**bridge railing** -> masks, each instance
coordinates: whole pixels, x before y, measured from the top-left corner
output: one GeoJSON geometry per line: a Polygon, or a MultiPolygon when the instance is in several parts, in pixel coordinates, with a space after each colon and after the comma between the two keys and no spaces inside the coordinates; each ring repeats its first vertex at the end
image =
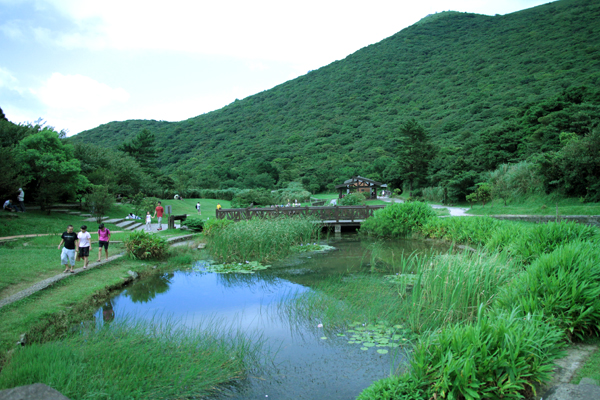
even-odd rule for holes
{"type": "Polygon", "coordinates": [[[385,205],[363,206],[339,206],[299,207],[277,207],[255,208],[246,208],[226,209],[216,210],[216,218],[236,221],[245,220],[253,218],[273,218],[281,216],[311,216],[323,222],[348,222],[361,221],[373,215],[374,211],[385,207],[385,205]]]}

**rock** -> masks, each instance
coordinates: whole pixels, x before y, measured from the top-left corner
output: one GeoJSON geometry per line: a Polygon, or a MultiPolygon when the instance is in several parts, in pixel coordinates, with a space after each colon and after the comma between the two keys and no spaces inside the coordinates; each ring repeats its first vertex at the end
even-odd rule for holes
{"type": "Polygon", "coordinates": [[[38,383],[30,385],[22,386],[0,391],[0,400],[69,400],[68,398],[56,390],[42,383],[38,383]]]}
{"type": "Polygon", "coordinates": [[[582,378],[579,384],[580,385],[586,385],[584,384],[590,385],[594,385],[598,386],[598,382],[591,378],[585,377],[583,378],[582,378]]]}
{"type": "Polygon", "coordinates": [[[127,272],[133,279],[137,279],[139,278],[139,274],[136,272],[130,270],[127,272]]]}
{"type": "Polygon", "coordinates": [[[546,400],[596,400],[600,399],[600,387],[595,385],[585,384],[574,385],[572,384],[561,384],[550,389],[543,398],[546,400]]]}
{"type": "Polygon", "coordinates": [[[26,344],[27,340],[27,334],[25,333],[21,335],[19,341],[15,344],[22,346],[24,346],[26,344]]]}
{"type": "Polygon", "coordinates": [[[204,249],[206,247],[206,243],[201,243],[198,245],[198,249],[204,249]]]}
{"type": "Polygon", "coordinates": [[[158,267],[155,265],[151,268],[156,269],[158,267]]]}

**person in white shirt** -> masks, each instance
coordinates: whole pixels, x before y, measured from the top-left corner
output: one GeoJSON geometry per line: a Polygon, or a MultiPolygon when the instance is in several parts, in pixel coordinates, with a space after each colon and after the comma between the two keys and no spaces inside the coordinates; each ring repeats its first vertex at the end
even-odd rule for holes
{"type": "Polygon", "coordinates": [[[83,269],[86,269],[88,265],[89,257],[92,248],[91,243],[91,236],[89,232],[87,232],[87,225],[81,226],[81,231],[77,235],[79,243],[79,256],[83,259],[84,263],[83,269]]]}

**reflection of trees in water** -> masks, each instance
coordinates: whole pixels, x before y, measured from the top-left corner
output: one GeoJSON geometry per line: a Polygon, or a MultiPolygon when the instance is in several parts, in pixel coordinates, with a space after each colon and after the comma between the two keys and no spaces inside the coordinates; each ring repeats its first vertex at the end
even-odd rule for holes
{"type": "Polygon", "coordinates": [[[174,273],[170,272],[152,276],[137,282],[130,287],[125,291],[124,295],[128,297],[135,303],[145,303],[155,298],[157,294],[164,293],[169,290],[172,278],[174,277],[174,273]]]}
{"type": "Polygon", "coordinates": [[[104,304],[102,307],[102,319],[104,323],[108,323],[113,321],[115,318],[115,314],[111,300],[112,299],[108,299],[104,304]]]}

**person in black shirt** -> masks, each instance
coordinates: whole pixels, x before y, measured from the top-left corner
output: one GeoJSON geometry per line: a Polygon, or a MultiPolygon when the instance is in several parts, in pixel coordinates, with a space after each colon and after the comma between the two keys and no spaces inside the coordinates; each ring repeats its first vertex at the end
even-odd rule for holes
{"type": "Polygon", "coordinates": [[[68,225],[66,233],[65,231],[61,236],[61,241],[58,246],[58,250],[64,242],[64,246],[61,255],[61,262],[65,267],[64,273],[74,273],[75,257],[76,251],[78,251],[78,240],[77,235],[74,231],[72,225],[68,225]],[[71,266],[70,271],[68,265],[70,261],[71,266]]]}

